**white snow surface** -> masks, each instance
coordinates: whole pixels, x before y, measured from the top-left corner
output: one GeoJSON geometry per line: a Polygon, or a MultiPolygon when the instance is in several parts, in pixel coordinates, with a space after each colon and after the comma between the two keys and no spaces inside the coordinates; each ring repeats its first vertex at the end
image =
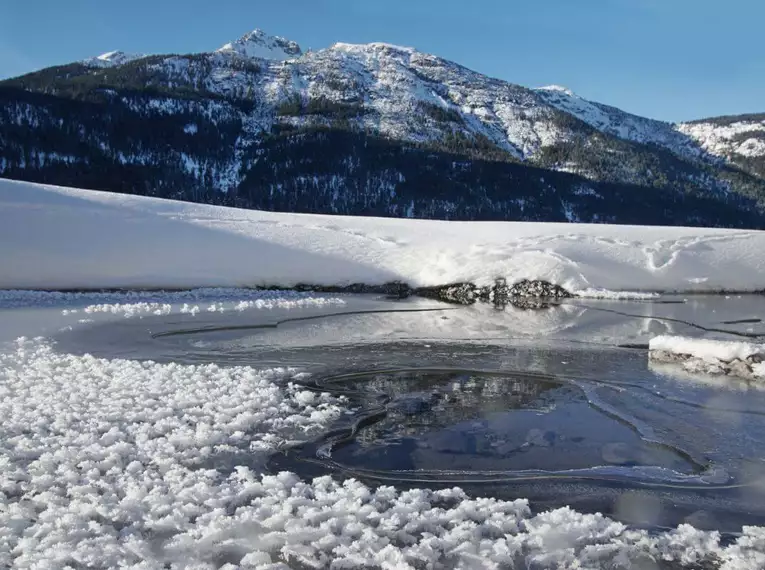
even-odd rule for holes
{"type": "Polygon", "coordinates": [[[215,492],[221,477],[207,465],[215,454],[236,453],[251,455],[308,437],[342,413],[342,400],[304,390],[288,381],[296,372],[287,369],[257,370],[244,367],[221,368],[215,365],[186,366],[59,355],[45,342],[21,338],[10,352],[0,357],[0,568],[54,567],[85,565],[104,568],[151,558],[152,535],[175,534],[199,515],[215,513],[226,493],[225,485],[215,492]]]}
{"type": "Polygon", "coordinates": [[[344,285],[355,283],[379,284],[399,280],[416,287],[462,282],[491,285],[499,276],[511,283],[523,279],[543,279],[563,286],[573,292],[596,290],[643,292],[670,291],[749,291],[765,289],[765,232],[716,229],[512,222],[457,222],[308,215],[252,211],[19,182],[0,179],[0,289],[64,289],[292,286],[297,284],[344,285]]]}
{"type": "MultiPolygon", "coordinates": [[[[344,305],[345,301],[341,298],[307,297],[295,299],[263,299],[222,302],[201,305],[184,303],[180,306],[167,303],[149,302],[127,303],[106,303],[90,305],[83,308],[82,312],[86,314],[107,313],[121,315],[127,318],[146,315],[166,315],[176,313],[195,315],[202,311],[223,313],[229,311],[243,312],[249,310],[294,309],[308,307],[322,307],[334,305],[344,305]]],[[[80,309],[63,309],[62,314],[78,314],[80,309]]]]}
{"type": "Polygon", "coordinates": [[[631,291],[614,291],[603,289],[591,289],[593,288],[576,291],[576,296],[584,298],[611,300],[615,301],[626,300],[650,300],[660,297],[660,293],[651,293],[631,291]]]}
{"type": "Polygon", "coordinates": [[[718,533],[701,531],[687,525],[658,535],[630,529],[599,514],[584,514],[565,508],[533,515],[525,500],[507,501],[467,497],[460,489],[396,491],[388,486],[373,490],[354,480],[340,484],[327,477],[303,483],[292,473],[262,476],[253,465],[269,451],[294,440],[308,437],[342,412],[344,402],[288,383],[294,371],[128,361],[59,354],[43,339],[19,339],[0,358],[0,549],[0,567],[24,569],[76,567],[191,568],[379,568],[383,569],[444,568],[652,568],[661,560],[687,564],[713,562],[726,570],[754,570],[765,565],[765,529],[747,526],[738,540],[723,547],[718,533]],[[231,466],[220,470],[212,467],[217,456],[231,466]]]}

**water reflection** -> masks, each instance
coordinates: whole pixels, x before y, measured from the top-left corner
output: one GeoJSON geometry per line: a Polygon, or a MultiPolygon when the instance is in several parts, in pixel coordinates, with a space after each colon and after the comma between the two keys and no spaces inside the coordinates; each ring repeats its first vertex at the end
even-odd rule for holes
{"type": "MultiPolygon", "coordinates": [[[[680,473],[689,473],[699,468],[684,455],[666,446],[644,441],[636,428],[623,418],[603,413],[576,384],[541,374],[495,374],[454,371],[414,371],[344,377],[343,387],[356,395],[363,410],[383,408],[376,421],[368,423],[340,445],[335,442],[331,455],[333,461],[349,467],[386,470],[501,472],[532,470],[557,471],[584,469],[605,465],[660,467],[680,473]]],[[[324,386],[331,388],[331,381],[324,386]]]]}

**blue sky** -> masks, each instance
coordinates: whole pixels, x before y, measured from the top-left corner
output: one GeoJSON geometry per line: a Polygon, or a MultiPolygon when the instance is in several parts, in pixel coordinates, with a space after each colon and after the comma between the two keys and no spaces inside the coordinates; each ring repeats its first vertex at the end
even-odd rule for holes
{"type": "Polygon", "coordinates": [[[765,2],[759,0],[484,0],[464,1],[438,0],[135,0],[118,2],[82,0],[3,0],[0,6],[0,77],[7,77],[117,49],[143,53],[184,53],[212,50],[256,27],[296,41],[304,48],[320,49],[337,41],[358,42],[382,41],[406,45],[450,59],[483,73],[527,86],[561,84],[590,99],[604,102],[638,114],[666,120],[685,120],[723,114],[765,111],[765,50],[762,43],[765,2]]]}

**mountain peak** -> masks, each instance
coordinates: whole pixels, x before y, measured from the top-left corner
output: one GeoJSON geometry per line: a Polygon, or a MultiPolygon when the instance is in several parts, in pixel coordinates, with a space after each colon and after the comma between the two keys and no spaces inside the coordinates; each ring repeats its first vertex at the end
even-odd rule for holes
{"type": "Polygon", "coordinates": [[[574,92],[567,88],[563,86],[557,85],[547,85],[536,89],[539,91],[544,91],[552,93],[556,93],[568,96],[569,97],[578,97],[574,92]]]}
{"type": "Polygon", "coordinates": [[[131,61],[145,57],[143,54],[130,54],[117,50],[104,53],[96,57],[88,58],[82,62],[93,67],[109,67],[122,65],[131,61]]]}
{"type": "Polygon", "coordinates": [[[255,29],[234,42],[228,43],[217,50],[218,53],[237,54],[244,57],[277,60],[281,61],[299,57],[302,53],[300,46],[294,42],[278,36],[272,36],[259,29],[255,29]]]}

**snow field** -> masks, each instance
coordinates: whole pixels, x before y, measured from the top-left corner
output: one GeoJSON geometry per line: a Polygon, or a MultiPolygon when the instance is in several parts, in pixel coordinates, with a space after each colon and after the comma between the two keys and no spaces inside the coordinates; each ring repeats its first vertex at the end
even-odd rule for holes
{"type": "Polygon", "coordinates": [[[11,269],[0,273],[0,289],[112,289],[281,286],[287,288],[306,283],[318,285],[381,284],[399,280],[417,288],[467,282],[491,286],[500,276],[512,283],[525,279],[549,281],[576,293],[604,296],[604,292],[684,292],[755,291],[765,289],[765,232],[691,228],[507,222],[453,222],[292,214],[252,211],[0,180],[0,266],[11,269]]]}

